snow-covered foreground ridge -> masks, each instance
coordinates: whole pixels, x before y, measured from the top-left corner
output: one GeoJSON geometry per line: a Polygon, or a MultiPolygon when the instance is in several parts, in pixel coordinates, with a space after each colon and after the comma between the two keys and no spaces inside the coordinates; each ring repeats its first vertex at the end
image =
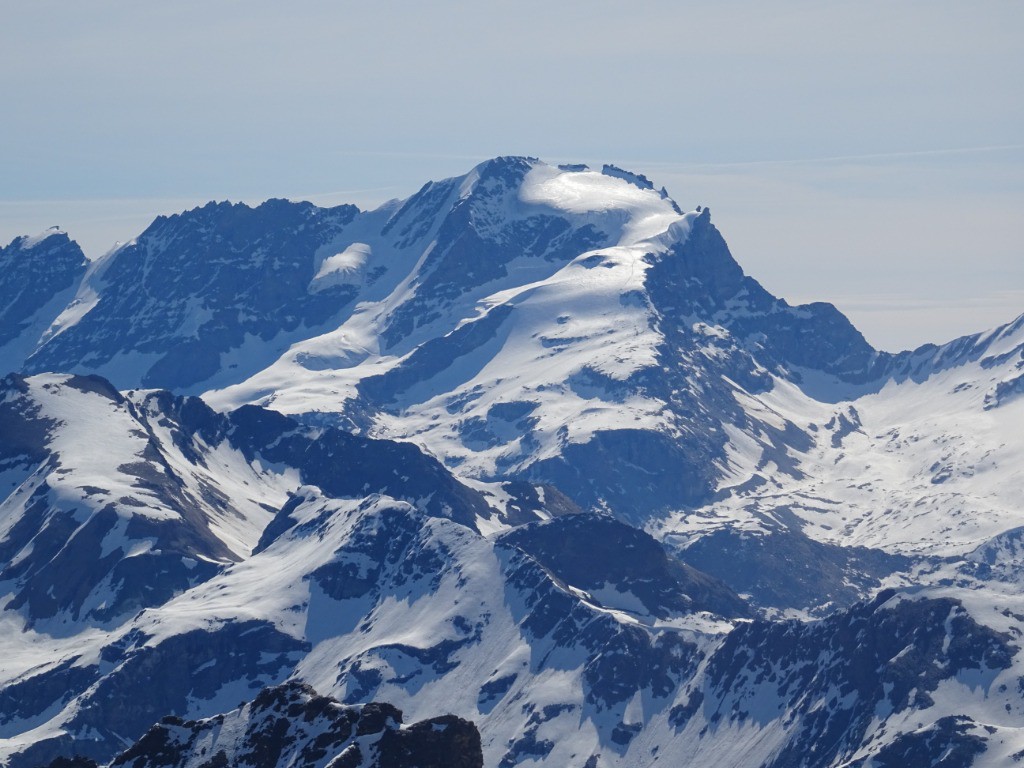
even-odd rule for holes
{"type": "MultiPolygon", "coordinates": [[[[270,685],[290,680],[289,697],[329,696],[316,706],[347,722],[369,701],[396,705],[411,723],[451,712],[478,727],[485,765],[1002,765],[1021,750],[1020,571],[1024,565],[1024,317],[989,332],[897,355],[878,352],[829,304],[789,306],[742,272],[704,209],[686,213],[646,179],[615,168],[552,167],[528,158],[499,158],[372,212],[274,200],[255,208],[218,203],[157,221],[136,239],[90,264],[64,232],[19,239],[0,251],[0,358],[14,374],[0,382],[0,748],[12,766],[44,765],[60,753],[111,761],[164,715],[233,723],[231,735],[206,743],[206,720],[145,737],[175,741],[179,764],[201,764],[216,741],[235,756],[259,741],[255,709],[236,706],[270,685]]],[[[288,727],[280,738],[299,751],[312,731],[288,727]]],[[[379,758],[378,728],[361,749],[365,766],[379,758]]],[[[320,765],[338,756],[316,746],[320,765]]]]}

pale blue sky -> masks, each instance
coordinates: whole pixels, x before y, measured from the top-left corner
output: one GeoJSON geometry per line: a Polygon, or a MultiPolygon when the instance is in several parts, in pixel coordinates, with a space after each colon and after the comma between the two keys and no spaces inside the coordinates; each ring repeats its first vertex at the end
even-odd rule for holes
{"type": "Polygon", "coordinates": [[[1024,3],[1016,2],[646,2],[295,2],[234,1],[154,3],[123,0],[0,2],[0,241],[59,223],[93,255],[141,230],[151,218],[215,198],[252,201],[277,196],[369,205],[414,192],[427,179],[455,175],[496,154],[531,154],[550,161],[613,162],[647,174],[685,206],[708,205],[741,264],[774,292],[794,301],[833,300],[874,343],[892,349],[978,330],[1024,313],[1024,45],[1024,3]]]}

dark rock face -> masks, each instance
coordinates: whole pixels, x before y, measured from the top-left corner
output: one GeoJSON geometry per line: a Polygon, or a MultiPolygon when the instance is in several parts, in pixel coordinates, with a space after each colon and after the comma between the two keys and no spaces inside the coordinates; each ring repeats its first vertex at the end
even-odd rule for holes
{"type": "MultiPolygon", "coordinates": [[[[142,633],[129,634],[103,650],[102,666],[116,668],[116,673],[100,677],[101,668],[79,669],[76,678],[63,673],[60,679],[81,686],[64,694],[77,697],[81,705],[63,734],[36,742],[10,759],[10,768],[35,768],[61,756],[81,756],[101,761],[108,760],[126,734],[135,737],[164,715],[186,711],[189,698],[210,699],[227,683],[243,680],[252,691],[283,680],[309,646],[279,632],[265,621],[229,622],[213,629],[189,631],[155,643],[142,633]]],[[[36,681],[30,681],[25,688],[36,690],[36,681]]]]}
{"type": "Polygon", "coordinates": [[[361,597],[371,594],[378,596],[387,588],[401,587],[412,581],[423,579],[433,581],[450,556],[448,552],[425,543],[422,538],[420,523],[399,509],[388,509],[375,516],[363,518],[350,537],[343,552],[336,553],[336,559],[312,572],[309,577],[329,596],[336,600],[361,597]]]}
{"type": "Polygon", "coordinates": [[[637,430],[609,430],[596,433],[589,442],[566,445],[557,457],[541,460],[531,465],[524,474],[533,481],[550,483],[561,489],[584,509],[608,509],[630,521],[641,521],[658,509],[697,505],[710,495],[715,480],[711,464],[698,456],[701,446],[682,444],[658,432],[637,430]]]}
{"type": "Polygon", "coordinates": [[[404,729],[391,729],[384,731],[379,743],[379,768],[483,768],[483,757],[479,732],[472,723],[452,715],[445,715],[416,723],[404,729]]]}
{"type": "Polygon", "coordinates": [[[820,303],[794,307],[766,292],[756,280],[745,275],[730,253],[722,236],[710,222],[710,209],[705,209],[694,222],[689,238],[665,256],[656,259],[648,275],[647,286],[655,306],[665,310],[672,309],[676,317],[696,316],[724,326],[753,352],[763,365],[785,368],[796,366],[811,368],[852,380],[861,380],[867,377],[878,354],[846,318],[833,305],[820,303]]]}
{"type": "MultiPolygon", "coordinates": [[[[155,222],[134,242],[112,255],[92,280],[99,300],[81,320],[35,350],[25,370],[107,371],[121,388],[139,385],[198,391],[203,382],[237,383],[278,359],[291,342],[314,335],[323,323],[341,324],[372,285],[396,287],[408,279],[409,292],[391,308],[378,332],[380,349],[403,358],[395,366],[358,381],[359,397],[345,405],[337,420],[367,426],[378,412],[395,412],[467,381],[505,341],[514,307],[501,303],[476,316],[473,304],[512,280],[548,277],[582,253],[614,245],[613,238],[582,216],[520,205],[519,196],[527,175],[539,165],[533,158],[501,157],[482,164],[465,177],[429,184],[396,210],[362,214],[350,206],[330,209],[272,199],[258,208],[218,203],[155,222]],[[355,231],[393,256],[352,281],[311,286],[323,246],[346,243],[355,231]]],[[[579,392],[594,391],[605,401],[640,395],[666,402],[666,430],[609,430],[513,473],[498,465],[496,479],[551,483],[585,509],[611,509],[626,520],[641,521],[662,510],[707,502],[718,478],[714,462],[724,454],[724,422],[763,432],[782,454],[807,444],[808,437],[797,430],[751,424],[728,387],[699,384],[728,378],[755,393],[771,386],[767,370],[797,379],[802,366],[858,382],[885,367],[883,361],[839,312],[827,305],[792,307],[771,295],[743,273],[705,211],[693,221],[688,238],[664,254],[651,254],[643,288],[621,298],[645,306],[665,340],[656,365],[620,382],[586,368],[568,382],[579,392]],[[728,330],[728,338],[716,339],[694,331],[695,319],[728,330]]],[[[521,434],[527,459],[536,415],[503,413],[500,408],[485,419],[468,419],[461,427],[465,444],[494,445],[502,432],[521,434]]],[[[603,173],[652,192],[650,180],[608,165],[603,173]]]]}
{"type": "Polygon", "coordinates": [[[911,558],[862,547],[842,547],[814,541],[795,528],[779,528],[765,534],[724,529],[705,535],[677,555],[684,561],[721,580],[738,593],[747,594],[758,607],[779,609],[792,608],[824,612],[851,605],[864,595],[879,587],[883,578],[909,568],[913,562],[911,558]]]}
{"type": "MultiPolygon", "coordinates": [[[[961,716],[949,716],[915,732],[900,734],[890,743],[883,746],[873,758],[872,764],[878,768],[967,768],[973,764],[975,758],[987,750],[985,731],[968,718],[961,716]]],[[[859,760],[849,764],[854,768],[865,766],[867,760],[859,760]]]]}
{"type": "MultiPolygon", "coordinates": [[[[492,512],[480,494],[461,483],[437,461],[410,443],[371,439],[334,428],[311,430],[302,428],[298,422],[272,411],[252,406],[244,406],[228,416],[230,439],[250,459],[258,455],[269,461],[299,468],[304,483],[320,487],[328,496],[361,498],[372,493],[384,493],[395,498],[423,504],[430,514],[451,518],[475,530],[477,516],[490,517],[492,512]]],[[[283,522],[271,523],[274,531],[282,529],[283,522]]]]}
{"type": "Polygon", "coordinates": [[[582,510],[566,495],[559,489],[549,484],[536,485],[522,481],[508,481],[501,486],[510,497],[505,509],[509,524],[518,525],[537,521],[537,511],[542,510],[548,517],[559,517],[565,515],[581,514],[582,510]]]}
{"type": "Polygon", "coordinates": [[[336,237],[358,212],[354,205],[322,210],[310,204],[271,200],[254,209],[241,204],[213,203],[180,215],[158,218],[140,237],[114,254],[104,266],[100,299],[82,320],[39,348],[25,365],[28,372],[93,370],[125,352],[155,356],[115,382],[122,388],[141,386],[183,389],[206,380],[219,371],[221,354],[241,345],[249,335],[265,342],[303,326],[317,326],[336,314],[352,297],[351,289],[342,285],[310,293],[316,250],[336,237]]]}
{"type": "Polygon", "coordinates": [[[12,373],[0,380],[0,392],[4,396],[0,403],[0,433],[4,437],[0,442],[0,469],[8,471],[22,464],[26,469],[45,460],[48,454],[47,440],[56,420],[41,415],[40,405],[27,396],[30,390],[27,380],[19,374],[12,373]]]}
{"type": "MultiPolygon", "coordinates": [[[[1024,374],[1004,381],[998,382],[991,393],[986,396],[985,410],[990,410],[998,407],[1024,394],[1024,374]]],[[[1024,369],[1024,365],[1019,365],[1018,369],[1024,369]]]]}
{"type": "Polygon", "coordinates": [[[97,763],[90,759],[82,757],[74,757],[70,758],[60,757],[50,763],[46,768],[98,768],[97,763]]]}
{"type": "Polygon", "coordinates": [[[42,239],[34,241],[23,237],[17,238],[5,247],[0,247],[0,356],[3,360],[1,375],[20,368],[28,352],[39,342],[40,338],[71,298],[87,267],[87,261],[80,247],[63,232],[55,232],[42,239]]]}
{"type": "Polygon", "coordinates": [[[635,596],[651,615],[662,618],[697,611],[707,611],[728,617],[750,616],[750,612],[743,600],[721,582],[696,569],[671,559],[660,544],[646,533],[608,517],[582,514],[563,517],[547,522],[522,526],[503,536],[502,540],[526,552],[559,580],[585,591],[606,589],[635,596]]]}
{"type": "MultiPolygon", "coordinates": [[[[150,728],[139,740],[108,763],[110,768],[179,768],[200,763],[211,768],[235,766],[269,768],[286,765],[321,768],[483,768],[480,734],[473,723],[448,714],[402,727],[403,714],[392,705],[376,703],[348,706],[318,694],[308,686],[293,682],[263,689],[252,701],[236,709],[204,720],[184,720],[169,716],[150,728]]],[[[86,768],[97,765],[86,757],[58,758],[48,768],[86,768]]]]}
{"type": "MultiPolygon", "coordinates": [[[[695,670],[702,657],[696,646],[674,633],[653,634],[642,627],[622,624],[604,612],[598,612],[564,589],[558,587],[549,574],[532,558],[515,549],[506,572],[509,585],[517,590],[524,602],[521,615],[516,617],[529,639],[539,668],[544,658],[555,649],[573,649],[574,654],[582,655],[583,678],[587,703],[599,711],[613,709],[622,705],[639,691],[648,689],[655,698],[664,698],[672,694],[680,683],[695,670]]],[[[482,697],[492,698],[504,686],[499,680],[488,681],[490,688],[480,690],[482,697]]]]}

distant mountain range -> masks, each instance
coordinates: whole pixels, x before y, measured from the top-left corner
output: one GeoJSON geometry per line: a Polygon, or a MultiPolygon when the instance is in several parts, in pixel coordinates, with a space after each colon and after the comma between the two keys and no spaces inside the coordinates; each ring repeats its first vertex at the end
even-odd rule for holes
{"type": "Polygon", "coordinates": [[[11,768],[81,763],[145,766],[258,765],[257,753],[309,766],[434,765],[440,751],[469,765],[620,766],[1001,766],[1024,758],[1024,597],[1024,316],[988,332],[897,354],[876,351],[831,304],[788,305],[743,273],[705,209],[686,213],[646,178],[615,167],[549,166],[532,158],[504,157],[371,211],[271,200],[257,207],[217,203],[156,221],[138,237],[91,262],[63,231],[15,239],[0,256],[0,468],[0,754],[11,768]]]}

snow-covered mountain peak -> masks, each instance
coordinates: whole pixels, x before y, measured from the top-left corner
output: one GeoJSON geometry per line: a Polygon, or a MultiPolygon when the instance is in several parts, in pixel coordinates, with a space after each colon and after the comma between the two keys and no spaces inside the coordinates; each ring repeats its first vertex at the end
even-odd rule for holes
{"type": "Polygon", "coordinates": [[[61,237],[68,240],[67,232],[58,226],[52,226],[32,236],[24,236],[16,237],[10,245],[16,247],[20,250],[25,251],[34,248],[38,246],[51,237],[61,237]]]}
{"type": "Polygon", "coordinates": [[[536,165],[525,178],[518,199],[527,204],[552,208],[567,215],[588,216],[595,227],[606,232],[615,245],[631,245],[667,232],[671,226],[681,219],[681,214],[674,202],[654,190],[637,183],[633,174],[611,174],[606,171],[601,173],[588,170],[566,170],[545,165],[536,165]]]}
{"type": "MultiPolygon", "coordinates": [[[[657,192],[645,177],[608,165],[599,173],[583,165],[551,166],[533,157],[496,157],[481,163],[464,176],[429,184],[407,202],[419,205],[430,199],[436,207],[440,194],[449,189],[448,214],[456,214],[464,209],[468,210],[468,222],[479,234],[500,240],[509,227],[519,220],[553,215],[565,218],[576,228],[589,225],[604,233],[608,245],[628,245],[664,232],[682,214],[664,190],[657,192]]],[[[399,210],[393,217],[395,222],[409,214],[399,210]]]]}

